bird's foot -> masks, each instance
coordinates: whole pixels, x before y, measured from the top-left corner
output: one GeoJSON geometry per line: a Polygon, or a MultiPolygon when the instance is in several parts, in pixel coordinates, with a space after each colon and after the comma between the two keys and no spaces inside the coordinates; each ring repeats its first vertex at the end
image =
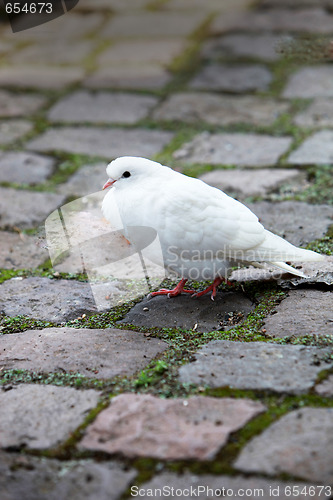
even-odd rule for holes
{"type": "Polygon", "coordinates": [[[184,286],[187,280],[188,279],[182,279],[177,285],[175,288],[171,290],[167,289],[161,289],[155,292],[151,292],[148,296],[148,298],[150,298],[159,295],[167,295],[168,297],[169,298],[174,297],[181,294],[182,292],[187,293],[193,294],[195,292],[194,290],[190,290],[184,289],[184,286]]]}
{"type": "Polygon", "coordinates": [[[223,282],[224,282],[229,285],[233,285],[233,283],[224,278],[217,277],[213,282],[213,283],[204,290],[200,292],[194,293],[191,298],[197,298],[202,296],[206,294],[212,290],[211,299],[214,301],[216,295],[217,289],[218,286],[223,282]]]}

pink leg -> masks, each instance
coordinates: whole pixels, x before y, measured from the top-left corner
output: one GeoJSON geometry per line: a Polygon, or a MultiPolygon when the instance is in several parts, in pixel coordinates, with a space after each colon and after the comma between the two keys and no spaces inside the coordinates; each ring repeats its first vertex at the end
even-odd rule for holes
{"type": "Polygon", "coordinates": [[[187,293],[191,293],[192,295],[195,291],[194,290],[190,290],[184,289],[184,286],[187,280],[188,279],[182,279],[173,290],[165,289],[161,289],[155,292],[151,292],[148,296],[149,298],[152,297],[159,295],[167,295],[169,298],[174,297],[182,293],[182,292],[187,293]]]}
{"type": "Polygon", "coordinates": [[[214,299],[216,295],[217,287],[223,282],[224,282],[229,285],[233,285],[234,284],[224,278],[217,277],[210,286],[209,286],[204,290],[200,292],[192,294],[192,298],[197,298],[202,296],[211,291],[212,291],[211,298],[214,302],[214,299]]]}

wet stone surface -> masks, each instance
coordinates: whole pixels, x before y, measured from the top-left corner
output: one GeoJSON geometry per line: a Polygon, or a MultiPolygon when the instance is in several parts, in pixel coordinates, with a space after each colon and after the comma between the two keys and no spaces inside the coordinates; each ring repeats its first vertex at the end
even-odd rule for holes
{"type": "Polygon", "coordinates": [[[178,159],[184,162],[217,164],[255,167],[274,165],[279,160],[280,156],[287,151],[291,143],[291,138],[287,137],[272,137],[267,135],[236,133],[225,133],[211,134],[207,132],[203,132],[195,137],[192,141],[181,146],[181,148],[174,152],[173,156],[178,159]]]}
{"type": "Polygon", "coordinates": [[[205,67],[190,83],[190,88],[195,89],[200,89],[224,91],[228,91],[234,93],[242,93],[267,90],[272,79],[272,75],[268,69],[261,65],[232,65],[212,64],[205,67]]]}
{"type": "Polygon", "coordinates": [[[300,289],[290,291],[289,296],[276,307],[276,313],[266,318],[264,326],[268,334],[274,337],[296,336],[301,337],[307,335],[333,335],[333,316],[332,311],[333,295],[333,291],[309,290],[300,289]],[[320,309],[320,316],[316,314],[320,309]]]}
{"type": "Polygon", "coordinates": [[[188,294],[175,297],[170,299],[165,296],[157,296],[150,299],[145,299],[133,307],[119,324],[125,323],[133,324],[137,326],[176,328],[190,329],[195,328],[196,331],[207,332],[214,330],[227,330],[243,322],[249,313],[254,309],[255,305],[244,294],[233,292],[218,292],[213,303],[210,297],[210,293],[197,299],[193,298],[188,294]]]}
{"type": "Polygon", "coordinates": [[[39,458],[31,456],[24,456],[17,454],[6,454],[2,452],[0,456],[0,490],[5,499],[46,500],[70,500],[91,500],[95,498],[102,500],[118,500],[129,484],[136,477],[136,471],[132,469],[125,469],[123,465],[111,461],[99,463],[94,463],[91,459],[72,461],[63,461],[52,459],[39,458]]]}
{"type": "Polygon", "coordinates": [[[20,447],[24,446],[31,449],[43,449],[55,446],[69,437],[71,432],[75,430],[83,421],[88,412],[98,404],[99,392],[92,390],[80,391],[67,387],[46,386],[29,384],[14,387],[6,391],[0,391],[0,444],[1,448],[20,447]]]}
{"type": "Polygon", "coordinates": [[[277,392],[285,392],[295,394],[304,393],[314,385],[318,373],[332,366],[332,363],[327,363],[324,359],[329,351],[315,347],[306,347],[294,345],[286,346],[270,344],[264,342],[248,343],[215,340],[200,349],[195,355],[195,361],[180,368],[179,373],[179,379],[184,384],[193,384],[212,387],[221,387],[228,386],[232,388],[242,389],[271,390],[277,392]]]}
{"type": "Polygon", "coordinates": [[[79,445],[79,449],[101,450],[111,454],[118,452],[128,457],[149,456],[161,459],[212,459],[221,447],[225,444],[230,433],[242,427],[250,420],[266,409],[261,403],[244,399],[234,400],[230,398],[214,398],[197,396],[186,399],[163,399],[148,395],[122,394],[112,399],[109,407],[100,413],[94,423],[87,428],[85,436],[79,445]]]}
{"type": "Polygon", "coordinates": [[[289,413],[273,424],[260,435],[252,439],[244,448],[235,463],[235,467],[240,470],[246,472],[254,471],[269,474],[278,474],[283,472],[312,481],[331,485],[333,481],[333,467],[331,459],[331,451],[333,443],[333,408],[304,408],[289,413]]]}
{"type": "Polygon", "coordinates": [[[79,373],[91,378],[112,378],[119,375],[130,375],[143,368],[157,355],[167,349],[167,344],[159,339],[146,338],[142,333],[112,329],[95,330],[91,329],[50,328],[42,330],[6,335],[0,338],[1,359],[0,364],[4,369],[18,369],[35,370],[43,372],[79,373]]]}

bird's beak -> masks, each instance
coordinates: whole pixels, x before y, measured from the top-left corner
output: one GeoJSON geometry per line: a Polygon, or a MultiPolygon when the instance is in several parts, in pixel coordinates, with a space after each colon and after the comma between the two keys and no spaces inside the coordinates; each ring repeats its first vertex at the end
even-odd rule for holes
{"type": "Polygon", "coordinates": [[[107,182],[104,184],[103,189],[103,190],[113,185],[116,181],[109,178],[107,182]]]}

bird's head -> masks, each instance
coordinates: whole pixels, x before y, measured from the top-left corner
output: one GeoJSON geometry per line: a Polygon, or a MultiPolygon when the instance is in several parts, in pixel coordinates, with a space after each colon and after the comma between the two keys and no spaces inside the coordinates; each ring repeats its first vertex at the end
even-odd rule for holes
{"type": "Polygon", "coordinates": [[[117,182],[117,187],[128,185],[134,181],[145,177],[150,174],[155,170],[159,168],[163,168],[161,164],[141,157],[137,157],[123,156],[125,157],[120,157],[112,161],[107,167],[106,171],[109,178],[102,188],[105,189],[113,185],[117,182]]]}

